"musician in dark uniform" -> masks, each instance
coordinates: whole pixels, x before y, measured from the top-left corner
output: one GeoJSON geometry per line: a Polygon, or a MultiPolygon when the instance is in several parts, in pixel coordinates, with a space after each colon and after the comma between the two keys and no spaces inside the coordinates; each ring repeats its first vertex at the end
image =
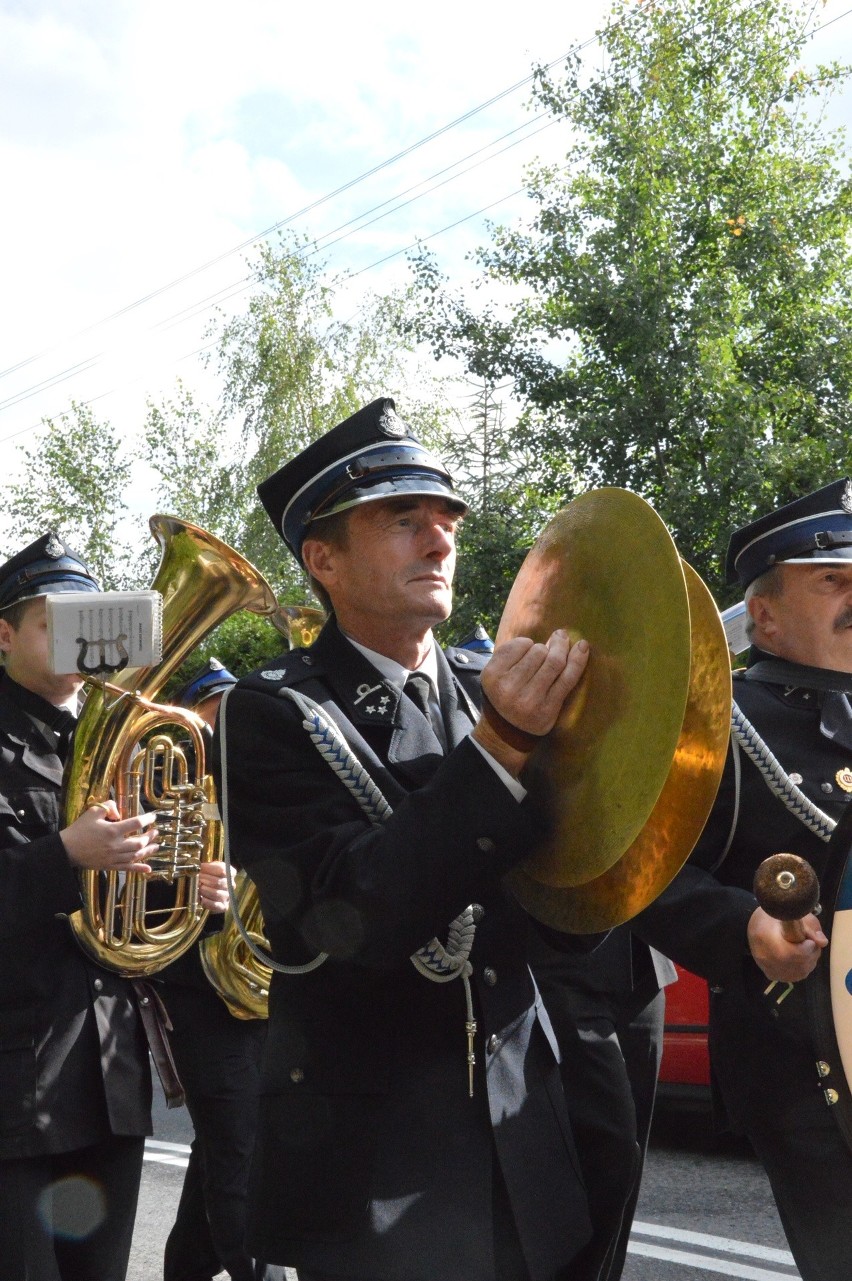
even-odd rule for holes
{"type": "Polygon", "coordinates": [[[790,1247],[804,1281],[846,1281],[852,1257],[852,1158],[829,1107],[831,1080],[818,1073],[819,1054],[808,1017],[808,996],[826,939],[815,916],[804,917],[805,941],[788,943],[778,922],[757,906],[752,891],[754,873],[763,858],[781,851],[805,856],[822,879],[830,861],[847,854],[829,847],[830,830],[852,801],[852,482],[843,479],[771,513],[734,533],[728,550],[728,574],[745,588],[751,645],[746,669],[735,673],[731,748],[718,798],[694,856],[665,893],[633,922],[633,929],[711,983],[710,1047],[713,1078],[730,1128],[749,1137],[768,1174],[790,1247]]]}
{"type": "Polygon", "coordinates": [[[258,1134],[250,1191],[249,1245],[257,1255],[297,1267],[301,1281],[566,1281],[590,1231],[551,1030],[527,966],[525,915],[501,887],[501,874],[531,851],[544,828],[517,779],[536,737],[548,731],[586,664],[588,646],[557,631],[544,646],[519,637],[486,656],[436,647],[430,629],[450,614],[457,525],[465,510],[443,465],[416,441],[386,398],[345,420],[259,487],[270,518],[334,612],[313,646],[283,655],[239,683],[223,703],[217,724],[232,846],[256,882],[276,961],[298,971],[273,975],[258,1134]],[[480,677],[490,703],[478,720],[480,677]]]}
{"type": "MultiPolygon", "coordinates": [[[[224,1272],[235,1281],[283,1281],[284,1269],[254,1261],[245,1247],[246,1188],[256,1125],[260,1062],[266,1031],[266,1019],[234,1017],[211,983],[201,963],[199,943],[157,975],[171,1022],[170,1042],[195,1131],[176,1216],[165,1245],[163,1281],[210,1281],[224,1272]]],[[[212,727],[222,695],[237,679],[215,658],[210,658],[202,672],[175,694],[172,702],[194,710],[212,727]]]]}
{"type": "Polygon", "coordinates": [[[146,1135],[150,1133],[151,1089],[147,1048],[130,983],[88,961],[72,936],[66,917],[81,907],[78,868],[127,868],[156,849],[154,829],[141,830],[138,818],[112,822],[114,806],[95,807],[60,831],[60,787],[82,682],[75,676],[54,676],[48,662],[45,593],[99,590],[86,565],[51,532],[0,566],[0,646],[5,660],[0,675],[0,1271],[5,1281],[117,1281],[126,1274],[146,1135]]]}

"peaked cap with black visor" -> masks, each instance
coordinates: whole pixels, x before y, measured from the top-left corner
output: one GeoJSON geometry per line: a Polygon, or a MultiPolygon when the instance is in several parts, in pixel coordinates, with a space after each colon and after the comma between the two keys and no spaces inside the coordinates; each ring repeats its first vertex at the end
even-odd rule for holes
{"type": "Polygon", "coordinates": [[[51,594],[75,591],[97,592],[101,589],[84,561],[53,532],[48,532],[0,566],[0,613],[23,600],[51,594]]]}
{"type": "Polygon", "coordinates": [[[813,565],[830,563],[852,565],[852,479],[844,478],[790,503],[735,531],[731,537],[726,558],[727,582],[739,581],[743,588],[778,563],[813,565]]]}
{"type": "Polygon", "coordinates": [[[302,546],[311,523],[367,502],[407,496],[443,497],[462,515],[468,507],[454,491],[452,478],[442,463],[425,449],[395,411],[395,401],[386,397],[373,401],[326,433],[258,486],[258,494],[275,527],[298,561],[302,564],[302,546]]]}

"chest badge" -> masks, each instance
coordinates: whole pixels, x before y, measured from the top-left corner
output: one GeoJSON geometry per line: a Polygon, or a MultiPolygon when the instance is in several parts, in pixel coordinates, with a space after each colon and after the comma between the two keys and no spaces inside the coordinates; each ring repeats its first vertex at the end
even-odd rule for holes
{"type": "Polygon", "coordinates": [[[837,772],[835,779],[838,786],[846,793],[852,793],[852,769],[845,767],[837,772]]]}

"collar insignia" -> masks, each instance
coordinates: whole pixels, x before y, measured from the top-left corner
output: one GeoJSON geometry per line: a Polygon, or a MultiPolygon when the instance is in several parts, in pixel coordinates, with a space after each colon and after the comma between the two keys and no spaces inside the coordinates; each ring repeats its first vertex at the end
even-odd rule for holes
{"type": "Polygon", "coordinates": [[[46,555],[53,559],[58,559],[65,555],[65,547],[55,534],[51,532],[45,545],[44,551],[46,555]]]}
{"type": "Polygon", "coordinates": [[[840,498],[840,506],[847,514],[852,515],[852,480],[847,480],[840,498]]]}

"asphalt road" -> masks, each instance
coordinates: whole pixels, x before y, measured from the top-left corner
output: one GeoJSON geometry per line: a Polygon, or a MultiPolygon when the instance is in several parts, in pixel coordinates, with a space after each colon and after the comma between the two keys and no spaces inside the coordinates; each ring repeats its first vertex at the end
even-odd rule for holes
{"type": "MultiPolygon", "coordinates": [[[[719,1275],[753,1281],[795,1281],[799,1274],[792,1263],[763,1171],[745,1144],[730,1139],[722,1141],[713,1136],[707,1113],[701,1110],[661,1104],[658,1110],[623,1281],[707,1281],[719,1275]]],[[[147,1146],[141,1198],[128,1281],[160,1281],[163,1246],[176,1209],[192,1131],[186,1109],[167,1111],[158,1097],[155,1115],[155,1137],[147,1146]]]]}

